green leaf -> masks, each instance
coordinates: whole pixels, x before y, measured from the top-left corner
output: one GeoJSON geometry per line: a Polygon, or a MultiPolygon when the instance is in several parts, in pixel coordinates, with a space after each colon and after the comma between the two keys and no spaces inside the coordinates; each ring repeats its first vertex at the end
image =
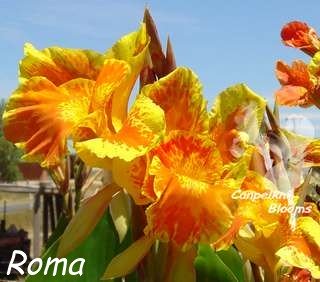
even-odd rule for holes
{"type": "Polygon", "coordinates": [[[242,259],[237,251],[234,247],[231,247],[227,250],[225,250],[217,252],[218,255],[227,267],[228,266],[233,273],[237,278],[239,282],[244,282],[244,263],[242,259]]]}
{"type": "Polygon", "coordinates": [[[45,247],[45,250],[47,250],[58,240],[65,230],[69,222],[68,218],[66,217],[64,213],[63,212],[59,218],[58,223],[56,227],[56,228],[52,234],[49,238],[47,243],[45,247]]]}
{"type": "Polygon", "coordinates": [[[53,264],[49,269],[49,273],[44,276],[44,271],[46,262],[49,257],[55,257],[59,244],[59,240],[56,241],[46,252],[43,256],[43,266],[40,272],[36,275],[27,277],[26,282],[71,282],[98,282],[103,274],[106,267],[115,255],[118,247],[118,236],[113,224],[110,214],[107,211],[106,213],[89,236],[85,239],[81,245],[74,250],[67,256],[68,268],[72,261],[78,258],[84,258],[85,262],[82,276],[71,276],[67,270],[67,275],[63,276],[62,273],[62,263],[59,265],[56,277],[52,275],[53,269],[53,264]]]}
{"type": "Polygon", "coordinates": [[[204,244],[200,244],[198,250],[198,255],[194,263],[196,269],[197,275],[197,282],[208,282],[212,281],[219,282],[244,282],[243,263],[241,259],[237,253],[235,249],[230,250],[221,252],[214,252],[210,246],[204,244]]]}

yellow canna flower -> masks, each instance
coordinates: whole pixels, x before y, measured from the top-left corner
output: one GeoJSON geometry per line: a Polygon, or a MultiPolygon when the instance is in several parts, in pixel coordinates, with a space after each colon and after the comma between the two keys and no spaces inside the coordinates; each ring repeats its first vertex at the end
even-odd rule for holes
{"type": "MultiPolygon", "coordinates": [[[[58,165],[62,158],[67,153],[66,144],[67,137],[71,136],[78,140],[90,138],[100,128],[108,124],[110,131],[114,128],[112,118],[114,104],[126,110],[130,92],[140,71],[143,67],[148,44],[148,40],[144,24],[139,30],[126,36],[114,45],[112,49],[103,56],[91,51],[65,49],[54,47],[39,51],[29,45],[26,46],[26,56],[22,61],[20,67],[21,84],[10,98],[3,117],[4,121],[4,131],[6,138],[23,148],[25,152],[24,160],[40,162],[43,167],[52,167],[58,165]]],[[[159,128],[148,127],[152,122],[150,116],[145,116],[135,109],[127,127],[131,126],[133,122],[138,123],[137,119],[146,117],[145,122],[141,121],[141,130],[149,130],[149,142],[153,131],[157,132],[159,128]]],[[[137,104],[147,104],[146,110],[151,110],[153,103],[145,99],[138,99],[137,104]]],[[[146,140],[144,143],[135,143],[130,145],[132,146],[148,144],[146,140]]],[[[139,130],[131,134],[139,134],[139,130]]],[[[161,120],[157,115],[156,119],[161,120]]]]}

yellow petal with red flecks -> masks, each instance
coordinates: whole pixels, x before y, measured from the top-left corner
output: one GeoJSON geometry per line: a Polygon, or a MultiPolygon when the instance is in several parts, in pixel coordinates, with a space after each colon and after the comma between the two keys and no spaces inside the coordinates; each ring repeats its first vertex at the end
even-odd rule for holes
{"type": "Polygon", "coordinates": [[[28,161],[33,161],[40,162],[42,166],[48,167],[57,165],[66,153],[66,139],[71,132],[72,128],[87,114],[93,87],[93,82],[89,80],[81,79],[71,81],[58,88],[51,82],[45,78],[41,77],[34,77],[22,84],[13,94],[10,98],[3,116],[4,122],[4,131],[6,138],[14,143],[18,143],[25,151],[24,159],[28,161]],[[71,93],[73,89],[77,94],[71,93]]]}
{"type": "Polygon", "coordinates": [[[157,200],[146,210],[148,225],[145,230],[146,234],[150,234],[164,241],[171,240],[182,247],[199,242],[208,242],[219,237],[230,227],[232,220],[235,207],[231,195],[235,188],[240,187],[241,183],[233,179],[221,179],[222,167],[222,161],[218,152],[213,142],[205,137],[195,136],[185,132],[172,132],[166,141],[151,152],[154,156],[151,165],[149,169],[149,173],[154,176],[153,187],[157,200]]]}
{"type": "Polygon", "coordinates": [[[148,98],[146,97],[140,96],[135,102],[129,114],[128,118],[119,132],[115,133],[107,132],[101,137],[81,142],[77,142],[75,146],[79,156],[86,162],[88,161],[93,166],[97,166],[100,161],[107,158],[111,159],[118,158],[127,161],[131,161],[136,158],[145,154],[158,144],[163,134],[165,124],[163,111],[148,98]],[[96,159],[96,165],[94,159],[96,159]]]}
{"type": "Polygon", "coordinates": [[[311,166],[320,166],[320,140],[315,140],[311,142],[310,142],[306,148],[304,152],[304,160],[306,165],[311,166]]]}
{"type": "MultiPolygon", "coordinates": [[[[311,244],[313,244],[317,252],[319,256],[320,254],[320,224],[311,217],[305,216],[303,217],[299,217],[297,220],[297,227],[311,244]]],[[[319,262],[320,260],[320,256],[319,257],[319,262]]]]}
{"type": "Polygon", "coordinates": [[[98,76],[96,80],[96,91],[91,104],[91,109],[94,110],[105,107],[106,101],[107,101],[106,97],[110,96],[111,94],[118,95],[114,94],[117,90],[123,84],[127,84],[127,80],[131,74],[131,67],[126,61],[113,59],[107,59],[102,67],[98,76]]]}
{"type": "Polygon", "coordinates": [[[150,199],[142,195],[142,188],[144,184],[144,181],[146,177],[147,169],[147,160],[145,156],[143,156],[135,159],[130,162],[126,162],[122,160],[117,158],[112,161],[112,172],[113,180],[120,186],[127,190],[127,192],[131,195],[134,200],[136,204],[143,205],[149,203],[150,199]]]}
{"type": "Polygon", "coordinates": [[[114,132],[114,128],[112,122],[112,97],[115,91],[121,84],[125,82],[131,71],[129,65],[124,61],[113,59],[108,59],[103,66],[95,83],[94,90],[90,103],[89,115],[78,124],[73,136],[76,141],[82,141],[99,137],[108,132],[114,132]]]}
{"type": "Polygon", "coordinates": [[[110,131],[108,125],[108,120],[103,109],[100,109],[90,113],[80,121],[74,129],[72,133],[73,140],[76,142],[79,141],[83,141],[96,138],[102,135],[105,131],[109,132],[110,131]]]}
{"type": "Polygon", "coordinates": [[[315,261],[312,255],[310,256],[307,255],[298,248],[294,246],[284,246],[276,252],[276,255],[281,258],[282,261],[287,265],[309,270],[313,278],[318,279],[320,279],[320,269],[319,262],[315,261]]]}
{"type": "Polygon", "coordinates": [[[262,231],[266,237],[275,230],[274,229],[278,226],[278,222],[281,222],[284,226],[284,222],[288,220],[290,215],[289,213],[276,213],[270,211],[271,207],[275,205],[288,206],[287,195],[278,191],[275,185],[269,180],[258,173],[251,171],[249,171],[241,186],[241,193],[248,196],[251,195],[251,198],[241,199],[238,206],[237,215],[245,221],[253,224],[256,230],[262,231]]]}
{"type": "Polygon", "coordinates": [[[57,47],[46,48],[42,50],[37,50],[31,43],[26,43],[24,49],[25,56],[20,63],[20,78],[21,82],[32,77],[39,76],[45,77],[56,85],[59,85],[76,78],[96,79],[102,66],[104,61],[104,57],[103,55],[91,50],[73,49],[57,47]]]}
{"type": "Polygon", "coordinates": [[[264,113],[266,104],[266,101],[255,93],[244,84],[238,84],[228,88],[219,94],[212,109],[212,124],[211,124],[214,137],[216,134],[215,141],[218,142],[224,142],[225,138],[221,132],[217,133],[213,132],[223,126],[222,132],[230,132],[234,129],[238,131],[246,132],[248,136],[248,142],[254,142],[258,136],[264,113]]]}
{"type": "MultiPolygon", "coordinates": [[[[239,184],[232,180],[218,181],[212,185],[187,176],[181,175],[171,175],[167,182],[165,190],[157,201],[147,208],[146,212],[147,216],[148,225],[145,230],[145,234],[151,234],[157,238],[164,241],[172,241],[181,247],[183,247],[200,242],[210,243],[218,238],[231,226],[233,218],[232,202],[231,195],[233,190],[232,187],[236,187],[239,184]]],[[[161,187],[156,190],[162,190],[165,188],[161,187]]],[[[162,183],[155,181],[155,185],[162,183]]]]}
{"type": "Polygon", "coordinates": [[[152,154],[158,158],[164,166],[174,173],[180,173],[191,177],[195,177],[201,181],[212,183],[217,179],[219,179],[223,171],[222,161],[220,154],[212,140],[205,136],[195,135],[182,131],[172,131],[166,138],[163,143],[152,151],[152,154]]]}
{"type": "Polygon", "coordinates": [[[145,24],[142,24],[140,28],[136,31],[131,33],[124,36],[118,41],[114,44],[112,48],[106,52],[106,58],[112,58],[126,61],[130,65],[131,69],[131,73],[126,82],[120,86],[115,93],[113,97],[113,102],[112,117],[114,126],[116,130],[120,129],[125,119],[127,114],[128,102],[129,96],[134,85],[138,77],[146,62],[146,58],[148,47],[150,41],[149,37],[147,33],[145,24]]]}
{"type": "Polygon", "coordinates": [[[202,92],[202,86],[198,78],[190,69],[179,67],[167,76],[162,78],[158,81],[150,85],[145,86],[142,90],[143,94],[149,97],[164,110],[166,117],[167,131],[176,130],[184,130],[197,133],[205,133],[208,129],[208,116],[206,108],[207,103],[204,98],[202,92]]]}
{"type": "Polygon", "coordinates": [[[297,219],[297,224],[295,232],[291,235],[287,241],[281,249],[277,251],[276,255],[280,257],[282,261],[289,265],[303,269],[306,269],[310,271],[313,278],[318,279],[320,278],[320,226],[318,222],[311,217],[307,216],[302,216],[297,219]]]}

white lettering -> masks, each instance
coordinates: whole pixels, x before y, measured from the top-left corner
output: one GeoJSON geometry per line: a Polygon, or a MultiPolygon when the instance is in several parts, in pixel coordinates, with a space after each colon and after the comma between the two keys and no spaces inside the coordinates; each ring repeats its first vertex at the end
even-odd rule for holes
{"type": "Polygon", "coordinates": [[[10,275],[11,273],[11,269],[13,268],[17,270],[21,275],[24,275],[24,271],[23,270],[20,266],[22,266],[27,260],[27,256],[24,252],[17,250],[14,251],[9,264],[7,272],[7,275],[10,275]],[[23,261],[18,263],[14,263],[15,259],[18,254],[22,256],[23,257],[23,261]]]}
{"type": "Polygon", "coordinates": [[[29,264],[27,270],[28,274],[32,276],[33,275],[34,275],[38,274],[41,270],[43,263],[41,258],[36,258],[32,260],[29,264]],[[36,267],[34,267],[34,264],[36,264],[36,267]]]}
{"type": "Polygon", "coordinates": [[[82,276],[83,272],[83,268],[85,261],[85,259],[81,258],[79,258],[75,260],[70,264],[69,269],[69,274],[72,275],[78,275],[82,276]],[[77,271],[74,271],[73,268],[76,264],[76,263],[80,263],[79,268],[77,271]]]}
{"type": "Polygon", "coordinates": [[[47,275],[51,264],[54,264],[54,267],[52,275],[55,276],[56,276],[58,269],[58,267],[59,263],[63,263],[63,267],[62,274],[63,276],[66,275],[67,267],[67,260],[66,258],[62,258],[60,259],[56,258],[52,259],[50,256],[47,261],[46,266],[44,271],[44,275],[47,275]]]}

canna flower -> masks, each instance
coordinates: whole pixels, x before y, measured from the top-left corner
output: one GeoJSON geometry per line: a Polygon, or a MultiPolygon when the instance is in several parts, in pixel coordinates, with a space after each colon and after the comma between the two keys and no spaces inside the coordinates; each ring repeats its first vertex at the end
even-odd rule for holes
{"type": "Polygon", "coordinates": [[[282,218],[277,225],[271,232],[267,229],[257,232],[253,235],[245,237],[239,237],[235,243],[238,249],[248,258],[253,262],[263,267],[272,281],[277,281],[285,271],[293,279],[299,268],[301,276],[303,273],[305,277],[308,273],[309,278],[319,279],[320,271],[320,258],[319,254],[320,247],[319,236],[320,226],[318,222],[309,216],[302,216],[297,218],[296,227],[290,226],[284,215],[279,215],[279,219],[282,218]],[[288,267],[296,270],[288,273],[288,267]]]}
{"type": "MultiPolygon", "coordinates": [[[[220,238],[219,248],[225,248],[231,244],[242,226],[246,224],[247,218],[237,211],[238,204],[231,196],[236,189],[240,189],[245,178],[251,157],[251,150],[250,146],[232,162],[224,160],[220,149],[216,144],[213,136],[222,138],[221,135],[210,135],[208,115],[205,110],[202,96],[199,92],[200,88],[190,71],[182,68],[178,69],[157,82],[142,89],[142,94],[149,97],[164,110],[166,119],[166,134],[163,141],[147,154],[146,158],[139,158],[129,163],[114,161],[113,175],[116,182],[123,187],[133,187],[149,200],[146,210],[147,224],[144,230],[145,236],[141,238],[113,260],[107,268],[104,279],[122,276],[131,271],[148,251],[155,240],[172,244],[189,256],[193,245],[200,242],[211,243],[220,238]]],[[[245,114],[245,126],[250,127],[252,142],[257,136],[257,131],[261,123],[265,101],[260,99],[244,86],[237,86],[228,92],[230,95],[229,99],[234,98],[229,108],[224,109],[225,113],[217,113],[224,118],[228,120],[228,113],[233,114],[239,105],[249,105],[255,109],[254,116],[255,120],[250,121],[245,114]],[[238,94],[238,99],[232,96],[238,94]]],[[[241,118],[238,123],[233,129],[240,129],[241,118]]]]}
{"type": "Polygon", "coordinates": [[[291,47],[297,48],[309,55],[312,56],[320,49],[320,41],[316,31],[305,23],[297,21],[293,21],[288,23],[282,28],[281,33],[281,37],[284,44],[291,47]]]}
{"type": "Polygon", "coordinates": [[[153,150],[153,156],[149,170],[149,174],[153,177],[153,185],[145,187],[143,193],[154,198],[154,202],[146,210],[148,224],[145,230],[146,235],[165,241],[172,241],[183,249],[198,242],[211,242],[220,237],[232,222],[232,202],[231,193],[238,187],[241,179],[223,177],[224,168],[221,156],[213,141],[206,137],[195,136],[181,132],[172,132],[162,144],[153,150]]]}
{"type": "Polygon", "coordinates": [[[320,227],[319,223],[311,217],[306,216],[302,216],[297,219],[297,226],[295,230],[289,235],[286,241],[276,253],[280,260],[279,264],[283,263],[283,264],[298,268],[307,270],[314,279],[320,279],[320,235],[320,227]]]}
{"type": "MultiPolygon", "coordinates": [[[[140,97],[147,97],[150,99],[164,111],[166,128],[164,135],[168,134],[174,130],[179,130],[205,134],[208,130],[209,120],[206,108],[206,102],[202,94],[202,87],[198,78],[190,69],[179,67],[168,75],[149,85],[147,85],[141,90],[140,97]]],[[[142,188],[146,182],[151,181],[148,177],[148,168],[150,164],[151,152],[146,155],[135,159],[129,162],[118,159],[113,159],[112,166],[113,178],[116,183],[127,190],[133,198],[137,204],[145,204],[152,201],[142,193],[142,188]]]]}
{"type": "MultiPolygon", "coordinates": [[[[314,210],[309,214],[304,214],[296,219],[295,225],[291,223],[296,214],[291,214],[287,211],[280,213],[274,213],[270,212],[271,205],[280,205],[285,208],[293,205],[283,197],[275,198],[259,200],[255,202],[251,201],[247,201],[241,202],[237,212],[251,224],[251,226],[243,226],[234,241],[238,250],[247,258],[264,269],[266,277],[271,281],[278,281],[278,276],[282,267],[294,267],[308,270],[315,279],[319,278],[319,255],[320,245],[317,239],[318,237],[320,225],[311,215],[319,220],[319,214],[315,205],[309,206],[314,210]]],[[[276,188],[272,188],[273,184],[265,179],[261,182],[261,176],[260,181],[251,182],[249,187],[248,179],[244,181],[242,189],[250,189],[262,193],[267,191],[266,187],[276,190],[276,188]],[[253,182],[257,185],[252,186],[253,182]]],[[[259,180],[258,176],[253,174],[256,180],[259,180]]]]}
{"type": "MultiPolygon", "coordinates": [[[[149,41],[144,24],[140,30],[123,37],[106,54],[101,64],[102,57],[95,52],[66,49],[55,47],[39,51],[27,44],[26,49],[26,57],[21,61],[20,68],[21,84],[10,98],[3,116],[4,124],[4,132],[7,139],[15,143],[25,151],[24,160],[38,162],[44,167],[56,167],[67,152],[66,141],[70,136],[77,140],[88,138],[98,129],[89,127],[93,117],[102,126],[108,123],[112,128],[124,120],[118,118],[126,111],[129,95],[137,77],[144,65],[147,47],[149,41]],[[88,129],[80,130],[81,126],[88,129]],[[116,109],[110,105],[117,105],[116,109]]],[[[150,109],[152,103],[144,99],[140,99],[137,104],[146,104],[146,110],[150,109]]],[[[151,120],[149,119],[141,121],[142,127],[145,125],[152,132],[146,123],[150,125],[151,120]]],[[[140,115],[135,112],[131,113],[142,119],[144,114],[140,115]]]]}
{"type": "Polygon", "coordinates": [[[283,62],[278,60],[276,67],[276,74],[277,78],[282,86],[275,94],[276,96],[276,102],[281,105],[292,106],[297,106],[308,107],[314,104],[314,100],[313,98],[317,93],[317,88],[313,81],[307,65],[303,61],[297,60],[293,62],[291,67],[283,62]]]}
{"type": "Polygon", "coordinates": [[[233,167],[238,173],[228,173],[230,168],[224,165],[220,153],[213,140],[209,136],[194,134],[183,131],[170,131],[162,143],[151,151],[152,159],[147,172],[147,179],[142,188],[142,193],[152,201],[146,209],[147,224],[144,230],[145,235],[135,242],[125,251],[112,260],[106,271],[103,280],[125,275],[133,269],[148,251],[153,243],[158,240],[172,244],[188,256],[194,244],[201,243],[210,243],[218,239],[231,227],[237,207],[236,203],[231,197],[233,192],[241,186],[245,172],[245,166],[233,167]]]}
{"type": "Polygon", "coordinates": [[[254,93],[250,88],[243,84],[239,84],[228,88],[219,94],[211,111],[210,131],[214,140],[219,148],[222,157],[226,163],[232,161],[234,161],[241,157],[249,144],[255,144],[257,140],[262,122],[266,105],[266,101],[262,98],[254,93]]]}

